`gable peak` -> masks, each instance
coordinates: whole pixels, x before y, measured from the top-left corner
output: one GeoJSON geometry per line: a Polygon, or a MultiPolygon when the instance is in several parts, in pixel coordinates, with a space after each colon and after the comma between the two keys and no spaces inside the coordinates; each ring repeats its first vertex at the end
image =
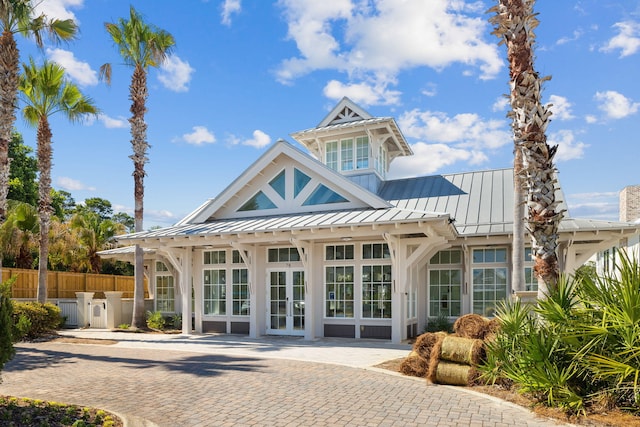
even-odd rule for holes
{"type": "Polygon", "coordinates": [[[334,107],[320,123],[318,127],[323,127],[338,124],[351,122],[369,119],[373,117],[367,112],[347,97],[343,97],[341,101],[334,107]]]}

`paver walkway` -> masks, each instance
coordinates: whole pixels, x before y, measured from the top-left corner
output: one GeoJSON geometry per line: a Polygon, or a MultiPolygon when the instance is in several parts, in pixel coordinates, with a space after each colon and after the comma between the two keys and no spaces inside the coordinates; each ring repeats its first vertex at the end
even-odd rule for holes
{"type": "MultiPolygon", "coordinates": [[[[22,396],[99,407],[123,415],[130,426],[452,426],[554,426],[555,422],[538,418],[526,409],[460,388],[429,385],[424,381],[374,369],[343,365],[341,353],[354,355],[366,353],[366,342],[353,345],[347,341],[310,343],[301,341],[257,340],[219,337],[191,338],[183,336],[139,339],[129,337],[115,345],[95,345],[52,342],[18,344],[16,358],[4,366],[0,394],[22,396]]],[[[371,344],[371,351],[378,358],[400,353],[407,355],[406,348],[371,344]]]]}

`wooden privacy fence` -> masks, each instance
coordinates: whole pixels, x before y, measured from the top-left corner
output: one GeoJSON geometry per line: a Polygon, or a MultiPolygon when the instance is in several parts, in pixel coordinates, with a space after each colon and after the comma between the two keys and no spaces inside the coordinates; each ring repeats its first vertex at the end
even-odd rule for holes
{"type": "MultiPolygon", "coordinates": [[[[49,271],[47,281],[47,299],[76,299],[76,292],[95,292],[94,298],[105,298],[104,292],[115,291],[123,292],[122,298],[134,298],[134,277],[126,276],[49,271]]],[[[12,287],[12,298],[37,299],[38,271],[34,270],[9,268],[2,268],[2,281],[8,280],[10,277],[17,276],[17,280],[12,287]]],[[[148,287],[148,281],[145,276],[144,287],[145,298],[149,298],[148,287]]]]}

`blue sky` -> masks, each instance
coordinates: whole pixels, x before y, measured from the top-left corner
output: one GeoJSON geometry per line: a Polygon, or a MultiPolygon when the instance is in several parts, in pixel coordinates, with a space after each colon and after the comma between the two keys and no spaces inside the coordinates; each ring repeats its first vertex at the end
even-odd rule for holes
{"type": "MultiPolygon", "coordinates": [[[[347,96],[375,116],[394,116],[416,155],[391,163],[391,178],[512,167],[512,142],[507,112],[508,72],[505,49],[499,46],[485,11],[497,1],[427,0],[186,0],[43,0],[38,7],[49,16],[77,19],[81,33],[73,43],[36,50],[31,40],[17,39],[23,59],[48,57],[64,66],[68,75],[102,110],[98,119],[72,125],[57,116],[52,118],[54,158],[53,187],[70,191],[77,203],[94,196],[111,200],[115,211],[134,212],[128,97],[131,69],[123,65],[103,25],[128,16],[130,3],[152,24],[173,34],[177,44],[172,55],[160,69],[150,69],[147,122],[150,147],[145,184],[145,227],[172,225],[209,198],[215,197],[280,137],[293,143],[290,133],[316,126],[343,96],[347,96]],[[106,62],[113,65],[112,85],[108,87],[97,79],[99,67],[106,62]]],[[[640,132],[640,6],[637,1],[587,0],[545,1],[536,4],[539,15],[535,66],[541,75],[551,75],[543,94],[545,103],[552,103],[554,113],[547,134],[550,143],[559,145],[557,167],[572,217],[618,220],[618,192],[627,185],[638,185],[638,136],[640,132]]],[[[35,132],[19,117],[16,124],[26,143],[35,147],[35,132]]]]}

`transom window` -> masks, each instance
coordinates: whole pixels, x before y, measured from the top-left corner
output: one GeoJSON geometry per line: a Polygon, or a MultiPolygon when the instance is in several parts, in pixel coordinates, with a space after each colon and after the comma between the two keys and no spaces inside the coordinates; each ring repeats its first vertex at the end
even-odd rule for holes
{"type": "Polygon", "coordinates": [[[217,250],[215,251],[205,251],[203,254],[203,262],[205,265],[209,265],[226,264],[226,250],[217,250]]]}
{"type": "Polygon", "coordinates": [[[270,248],[268,251],[268,262],[295,262],[300,261],[300,256],[296,247],[292,247],[290,248],[270,248]]]}
{"type": "Polygon", "coordinates": [[[325,260],[354,260],[354,245],[327,245],[325,251],[325,260]]]}
{"type": "Polygon", "coordinates": [[[273,202],[261,191],[259,191],[243,205],[237,211],[250,211],[261,210],[274,209],[278,207],[273,202]]]}
{"type": "Polygon", "coordinates": [[[362,249],[362,259],[386,259],[390,258],[390,254],[389,249],[387,244],[379,243],[375,243],[371,244],[363,244],[362,249]]]}

